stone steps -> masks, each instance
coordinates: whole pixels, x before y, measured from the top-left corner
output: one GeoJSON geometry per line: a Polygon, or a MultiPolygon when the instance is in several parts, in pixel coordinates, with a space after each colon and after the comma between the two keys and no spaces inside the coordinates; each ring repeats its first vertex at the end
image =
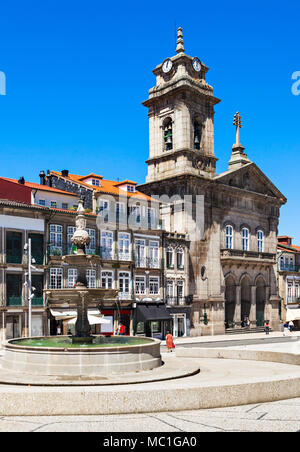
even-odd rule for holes
{"type": "MultiPolygon", "coordinates": [[[[263,325],[262,327],[248,328],[230,328],[225,330],[225,334],[242,334],[257,333],[261,333],[265,331],[263,325]]],[[[270,332],[272,331],[270,328],[270,332]]]]}

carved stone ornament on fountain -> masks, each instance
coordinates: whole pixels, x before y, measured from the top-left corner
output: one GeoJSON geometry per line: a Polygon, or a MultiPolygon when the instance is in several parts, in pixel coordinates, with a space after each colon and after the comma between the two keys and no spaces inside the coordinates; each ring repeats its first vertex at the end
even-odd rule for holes
{"type": "Polygon", "coordinates": [[[77,270],[77,280],[74,288],[60,289],[47,289],[46,292],[50,305],[53,304],[56,308],[61,304],[68,302],[70,308],[74,306],[77,310],[77,319],[75,325],[75,334],[72,338],[73,343],[78,343],[82,342],[87,343],[94,341],[90,333],[91,328],[88,319],[88,303],[99,304],[106,299],[113,299],[117,297],[118,291],[111,289],[88,288],[87,283],[86,272],[88,268],[96,268],[97,265],[100,265],[101,259],[98,255],[86,255],[86,247],[90,242],[90,238],[86,230],[86,220],[84,214],[83,201],[80,199],[77,211],[76,224],[76,229],[72,238],[72,243],[76,246],[77,250],[75,254],[62,256],[62,261],[66,264],[78,269],[77,270]]]}

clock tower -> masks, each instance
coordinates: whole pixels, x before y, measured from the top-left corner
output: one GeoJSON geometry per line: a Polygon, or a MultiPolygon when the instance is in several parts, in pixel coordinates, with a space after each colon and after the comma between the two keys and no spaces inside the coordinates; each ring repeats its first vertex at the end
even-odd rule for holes
{"type": "Polygon", "coordinates": [[[164,61],[154,69],[156,84],[149,92],[149,98],[143,103],[149,110],[150,150],[146,183],[139,185],[139,190],[153,197],[157,196],[161,204],[161,217],[165,233],[165,245],[164,262],[166,262],[165,277],[166,302],[168,302],[168,291],[179,281],[192,302],[190,306],[191,335],[224,334],[226,328],[240,328],[246,316],[250,321],[252,327],[260,326],[263,318],[270,319],[274,330],[279,326],[278,304],[280,300],[277,294],[276,281],[276,254],[277,244],[276,233],[280,207],[287,200],[254,163],[250,161],[240,141],[241,116],[237,112],[233,120],[236,130],[236,141],[233,146],[228,169],[220,174],[216,173],[216,158],[214,152],[214,106],[220,101],[213,95],[213,88],[206,82],[207,66],[197,57],[191,57],[185,54],[182,30],[178,28],[176,55],[164,61]],[[189,273],[184,276],[179,266],[175,269],[169,256],[175,255],[180,247],[179,239],[183,233],[189,243],[188,260],[185,266],[189,273]],[[170,242],[171,238],[179,243],[175,246],[170,242]]]}
{"type": "Polygon", "coordinates": [[[176,55],[167,59],[159,65],[153,71],[156,77],[156,86],[149,90],[149,99],[142,103],[149,109],[149,127],[150,155],[147,161],[148,169],[147,184],[171,177],[187,174],[212,178],[216,172],[216,159],[214,153],[214,105],[221,101],[213,96],[213,88],[206,83],[206,74],[209,68],[197,57],[191,57],[185,54],[183,43],[182,29],[178,28],[176,55]]]}

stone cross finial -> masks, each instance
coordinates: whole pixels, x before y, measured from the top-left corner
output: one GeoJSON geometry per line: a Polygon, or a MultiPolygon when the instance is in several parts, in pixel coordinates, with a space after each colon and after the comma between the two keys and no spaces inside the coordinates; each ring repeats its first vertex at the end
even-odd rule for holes
{"type": "Polygon", "coordinates": [[[184,50],[183,40],[183,36],[182,29],[183,28],[179,27],[177,33],[177,42],[176,53],[184,53],[185,49],[184,50]]]}
{"type": "Polygon", "coordinates": [[[238,111],[234,116],[233,126],[234,124],[236,127],[236,145],[240,145],[240,139],[239,130],[242,126],[242,125],[241,117],[238,111]]]}

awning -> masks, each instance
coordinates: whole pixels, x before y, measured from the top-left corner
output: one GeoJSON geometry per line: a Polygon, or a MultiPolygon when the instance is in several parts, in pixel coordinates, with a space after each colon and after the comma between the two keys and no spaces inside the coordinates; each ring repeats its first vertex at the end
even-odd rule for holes
{"type": "Polygon", "coordinates": [[[296,309],[288,308],[286,314],[286,321],[296,320],[300,320],[300,309],[296,309]]]}
{"type": "MultiPolygon", "coordinates": [[[[102,317],[97,317],[92,315],[88,315],[88,320],[90,325],[101,324],[109,324],[111,323],[110,320],[108,320],[102,317]]],[[[73,325],[76,323],[77,319],[77,317],[72,319],[67,322],[69,325],[73,325]]]]}
{"type": "MultiPolygon", "coordinates": [[[[50,309],[51,314],[55,317],[56,320],[65,320],[65,319],[77,317],[77,311],[75,310],[58,310],[50,309]]],[[[88,309],[88,315],[97,316],[97,315],[101,315],[100,311],[96,309],[88,309]]]]}
{"type": "Polygon", "coordinates": [[[164,304],[152,304],[148,303],[150,304],[137,304],[136,313],[136,319],[137,323],[139,322],[156,321],[171,320],[172,318],[169,312],[164,304]]]}

